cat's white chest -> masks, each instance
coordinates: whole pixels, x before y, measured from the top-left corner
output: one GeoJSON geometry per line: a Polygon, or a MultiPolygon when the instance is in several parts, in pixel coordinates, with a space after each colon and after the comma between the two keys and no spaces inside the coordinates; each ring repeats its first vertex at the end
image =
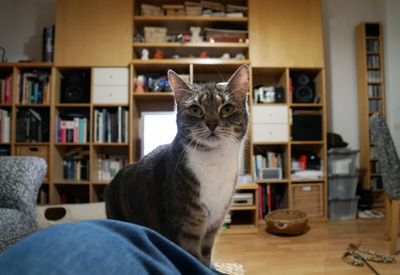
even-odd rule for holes
{"type": "Polygon", "coordinates": [[[238,168],[238,156],[240,145],[235,143],[231,144],[227,143],[216,150],[208,151],[198,151],[188,147],[188,165],[199,181],[200,183],[200,202],[206,205],[209,210],[209,215],[208,224],[210,225],[219,220],[225,211],[226,205],[230,202],[233,190],[235,186],[238,168]]]}

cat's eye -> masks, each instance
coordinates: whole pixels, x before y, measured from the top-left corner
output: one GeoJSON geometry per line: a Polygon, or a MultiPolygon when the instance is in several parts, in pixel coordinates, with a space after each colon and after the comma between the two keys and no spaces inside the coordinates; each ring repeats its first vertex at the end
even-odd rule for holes
{"type": "Polygon", "coordinates": [[[203,115],[203,111],[202,110],[199,106],[195,105],[193,105],[189,107],[189,114],[196,117],[201,117],[203,115]]]}
{"type": "Polygon", "coordinates": [[[221,112],[223,116],[227,116],[233,113],[234,111],[235,110],[233,105],[231,104],[227,104],[223,106],[221,110],[221,112]]]}

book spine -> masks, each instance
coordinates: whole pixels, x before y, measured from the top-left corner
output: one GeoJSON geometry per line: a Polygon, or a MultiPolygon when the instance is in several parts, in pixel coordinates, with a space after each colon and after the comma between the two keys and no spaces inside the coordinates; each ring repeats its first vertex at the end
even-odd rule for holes
{"type": "Polygon", "coordinates": [[[120,105],[118,108],[118,121],[117,125],[118,129],[118,138],[117,140],[120,144],[122,141],[122,125],[123,127],[122,122],[122,108],[120,105]]]}
{"type": "Polygon", "coordinates": [[[78,139],[79,143],[83,143],[84,141],[84,136],[83,138],[84,133],[83,126],[83,118],[78,118],[79,122],[79,137],[78,139]]]}
{"type": "Polygon", "coordinates": [[[77,117],[76,116],[73,120],[73,142],[75,143],[79,143],[79,118],[77,117]]]}
{"type": "Polygon", "coordinates": [[[8,104],[12,104],[11,103],[12,94],[11,96],[12,85],[12,78],[11,76],[7,76],[6,79],[6,95],[5,100],[6,102],[4,103],[8,104]]]}
{"type": "Polygon", "coordinates": [[[94,111],[94,125],[93,129],[94,129],[93,133],[94,137],[93,135],[93,140],[95,143],[98,142],[98,111],[96,108],[94,111]]]}

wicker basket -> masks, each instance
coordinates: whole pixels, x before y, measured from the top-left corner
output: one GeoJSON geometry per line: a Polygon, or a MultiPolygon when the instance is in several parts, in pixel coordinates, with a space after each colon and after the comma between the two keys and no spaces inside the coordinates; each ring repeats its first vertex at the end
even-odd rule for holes
{"type": "Polygon", "coordinates": [[[298,210],[290,209],[281,209],[273,211],[266,216],[265,220],[267,224],[267,231],[274,234],[285,235],[297,235],[302,234],[306,230],[307,226],[308,215],[304,212],[298,210]]]}

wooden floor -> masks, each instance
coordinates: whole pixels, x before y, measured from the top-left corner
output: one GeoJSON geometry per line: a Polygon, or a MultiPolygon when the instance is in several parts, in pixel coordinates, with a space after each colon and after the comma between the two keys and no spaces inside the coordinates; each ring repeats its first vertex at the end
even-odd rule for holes
{"type": "MultiPolygon", "coordinates": [[[[221,263],[235,262],[244,265],[248,275],[269,274],[355,274],[375,274],[367,267],[355,267],[342,262],[341,256],[350,243],[357,243],[361,241],[362,247],[387,255],[389,250],[389,241],[383,241],[384,219],[364,220],[358,219],[349,221],[331,221],[324,223],[310,223],[310,231],[300,236],[290,237],[275,236],[265,232],[265,226],[261,225],[259,234],[250,235],[219,235],[213,253],[213,261],[221,263]]],[[[396,257],[398,263],[392,264],[370,263],[380,274],[400,274],[400,257],[399,252],[396,257]]]]}

